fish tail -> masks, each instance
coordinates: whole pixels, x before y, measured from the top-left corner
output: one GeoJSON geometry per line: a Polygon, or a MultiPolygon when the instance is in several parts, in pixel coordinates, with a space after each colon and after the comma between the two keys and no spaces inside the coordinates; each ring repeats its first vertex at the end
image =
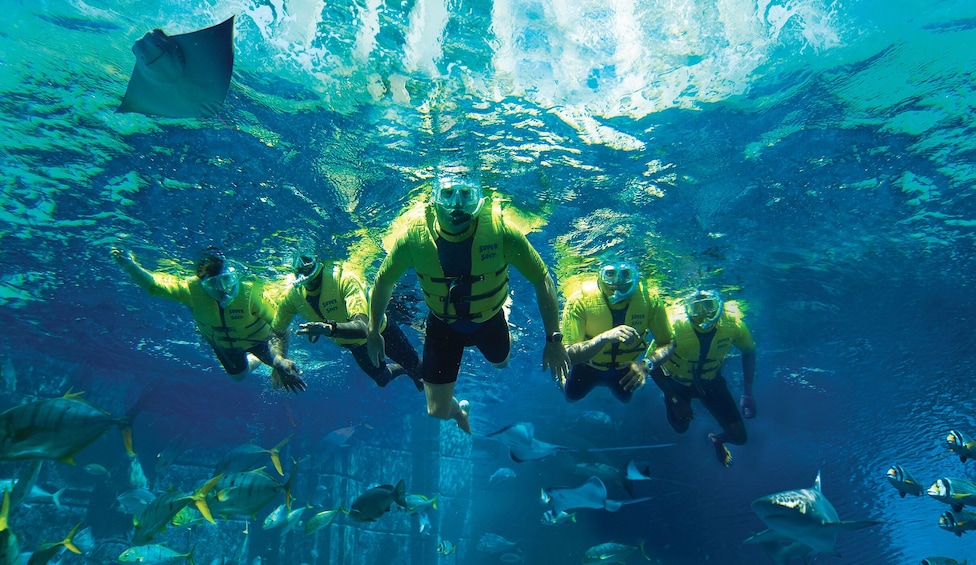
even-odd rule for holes
{"type": "Polygon", "coordinates": [[[284,476],[284,475],[280,459],[280,450],[292,439],[293,435],[291,434],[276,445],[271,449],[268,452],[272,460],[274,466],[280,476],[284,476]]]}
{"type": "Polygon", "coordinates": [[[74,544],[73,539],[80,527],[83,522],[78,522],[74,527],[60,543],[62,545],[70,551],[76,554],[82,554],[82,551],[74,544]]]}
{"type": "Polygon", "coordinates": [[[85,394],[83,391],[73,392],[73,387],[69,387],[68,391],[63,395],[63,398],[68,399],[75,399],[79,398],[85,394]]]}
{"type": "Polygon", "coordinates": [[[645,540],[641,540],[639,547],[641,554],[647,561],[651,561],[652,558],[646,553],[645,546],[645,540]]]}
{"type": "Polygon", "coordinates": [[[394,489],[393,493],[394,502],[403,508],[407,508],[407,504],[405,498],[405,483],[402,478],[397,484],[394,489]]]}
{"type": "Polygon", "coordinates": [[[135,456],[133,445],[132,434],[131,419],[127,418],[123,418],[119,425],[120,425],[120,431],[125,448],[127,452],[130,456],[135,456]]]}
{"type": "Polygon", "coordinates": [[[297,499],[291,495],[291,488],[299,466],[299,461],[295,459],[293,468],[291,473],[285,485],[285,501],[286,507],[290,512],[292,500],[293,501],[297,499]]]}
{"type": "Polygon", "coordinates": [[[2,504],[0,507],[0,532],[7,530],[8,524],[8,518],[10,507],[10,491],[5,489],[4,492],[4,496],[2,504]]]}
{"type": "Polygon", "coordinates": [[[62,505],[60,499],[61,494],[65,493],[66,487],[59,490],[52,494],[52,500],[55,505],[57,509],[61,509],[62,505]]]}
{"type": "Polygon", "coordinates": [[[188,560],[190,565],[194,565],[193,557],[192,556],[193,552],[195,549],[196,545],[195,545],[190,548],[190,549],[185,556],[188,560]]]}
{"type": "Polygon", "coordinates": [[[194,503],[196,507],[201,513],[205,519],[214,524],[216,523],[213,517],[210,509],[207,503],[207,497],[209,493],[217,483],[224,475],[220,474],[209,480],[191,495],[191,499],[194,503]]]}
{"type": "Polygon", "coordinates": [[[437,504],[437,496],[435,496],[432,502],[432,507],[435,511],[436,510],[438,509],[437,504]]]}

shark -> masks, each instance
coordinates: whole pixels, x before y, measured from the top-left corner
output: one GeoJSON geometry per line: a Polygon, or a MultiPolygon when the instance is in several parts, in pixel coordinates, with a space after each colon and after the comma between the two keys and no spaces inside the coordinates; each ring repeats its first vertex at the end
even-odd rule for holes
{"type": "Polygon", "coordinates": [[[825,553],[839,557],[836,547],[837,533],[858,530],[883,523],[876,520],[841,521],[834,507],[821,491],[821,476],[819,471],[812,487],[779,492],[758,498],[751,503],[753,510],[769,528],[743,541],[749,544],[761,544],[777,565],[784,565],[791,559],[798,557],[806,559],[817,553],[825,553]]]}

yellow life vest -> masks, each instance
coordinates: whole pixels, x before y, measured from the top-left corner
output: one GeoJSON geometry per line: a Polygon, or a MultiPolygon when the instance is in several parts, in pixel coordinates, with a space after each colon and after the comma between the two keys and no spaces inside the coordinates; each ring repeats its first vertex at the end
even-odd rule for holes
{"type": "Polygon", "coordinates": [[[694,383],[696,371],[702,381],[712,380],[719,374],[727,354],[732,346],[739,331],[742,315],[734,301],[724,303],[723,312],[714,329],[715,334],[712,338],[709,348],[704,357],[701,356],[701,344],[693,326],[681,306],[674,307],[669,311],[675,343],[675,350],[663,364],[663,369],[673,378],[685,385],[694,383]]]}
{"type": "Polygon", "coordinates": [[[436,222],[432,205],[427,206],[424,221],[411,227],[409,236],[415,260],[414,265],[427,304],[433,314],[447,323],[465,320],[483,323],[499,312],[507,299],[508,291],[508,264],[504,259],[503,236],[504,226],[500,202],[496,200],[489,206],[484,206],[477,219],[477,224],[472,235],[471,258],[472,272],[462,277],[446,277],[440,263],[437,246],[436,222]],[[471,285],[471,295],[451,297],[451,288],[459,283],[471,285]],[[465,302],[469,304],[469,314],[459,315],[451,298],[456,302],[465,302]]]}
{"type": "Polygon", "coordinates": [[[206,293],[198,279],[194,278],[188,281],[191,311],[201,335],[211,344],[224,349],[247,349],[268,340],[271,329],[269,320],[265,320],[260,314],[273,315],[269,308],[262,300],[263,285],[259,282],[243,281],[239,282],[239,292],[226,308],[221,308],[215,300],[206,293]]]}
{"type": "MultiPolygon", "coordinates": [[[[328,320],[339,323],[344,323],[350,321],[351,317],[356,314],[368,315],[365,293],[360,280],[352,274],[344,271],[343,266],[339,263],[333,263],[330,269],[329,264],[324,265],[321,275],[321,285],[318,290],[317,306],[318,313],[307,300],[308,293],[306,288],[302,286],[295,286],[290,292],[287,298],[288,306],[301,315],[304,320],[311,322],[328,320]],[[342,283],[344,277],[347,283],[356,285],[363,294],[363,312],[349,312],[345,299],[345,290],[342,283]]],[[[330,337],[334,342],[340,345],[348,344],[357,345],[365,343],[365,338],[357,339],[330,337]]],[[[385,327],[385,320],[380,330],[385,327]]]]}
{"type": "MultiPolygon", "coordinates": [[[[656,301],[649,294],[643,281],[637,291],[627,302],[623,325],[631,326],[638,331],[642,339],[641,343],[633,346],[618,344],[607,345],[588,362],[590,366],[602,370],[611,370],[625,367],[644,353],[648,345],[652,308],[656,305],[656,301]]],[[[580,290],[581,295],[580,299],[585,310],[584,339],[588,340],[614,327],[612,311],[596,280],[590,279],[582,283],[580,290]]]]}

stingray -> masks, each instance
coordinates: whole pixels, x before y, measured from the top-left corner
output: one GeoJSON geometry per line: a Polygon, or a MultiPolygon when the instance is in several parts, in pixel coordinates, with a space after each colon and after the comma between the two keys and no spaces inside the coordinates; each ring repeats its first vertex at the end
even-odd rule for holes
{"type": "Polygon", "coordinates": [[[532,461],[544,459],[561,451],[571,450],[571,448],[541,441],[534,438],[534,425],[529,422],[520,422],[506,427],[487,436],[499,440],[509,448],[511,458],[516,462],[532,461]]]}
{"type": "Polygon", "coordinates": [[[206,117],[214,115],[223,103],[229,88],[233,67],[233,16],[220,24],[190,33],[171,36],[159,29],[151,31],[133,45],[132,50],[137,59],[125,95],[117,112],[122,113],[134,112],[154,116],[174,118],[206,117]]]}
{"type": "Polygon", "coordinates": [[[575,448],[548,443],[534,438],[534,425],[530,422],[519,422],[505,427],[486,436],[500,441],[509,448],[511,458],[516,462],[520,462],[541,460],[563,451],[598,452],[647,449],[671,446],[675,444],[665,444],[603,448],[575,448]]]}
{"type": "Polygon", "coordinates": [[[623,501],[608,499],[606,486],[599,478],[592,476],[580,486],[575,488],[565,487],[551,487],[543,489],[542,501],[547,504],[551,504],[553,513],[557,515],[570,510],[582,508],[605,509],[611,512],[619,510],[623,505],[637,503],[650,500],[650,496],[623,501]]]}

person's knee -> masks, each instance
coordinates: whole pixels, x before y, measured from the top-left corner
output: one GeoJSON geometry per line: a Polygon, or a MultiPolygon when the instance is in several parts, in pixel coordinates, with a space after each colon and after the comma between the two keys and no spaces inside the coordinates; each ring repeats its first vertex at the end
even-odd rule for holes
{"type": "Polygon", "coordinates": [[[690,420],[671,420],[670,422],[671,426],[676,433],[681,434],[687,432],[690,426],[690,420]]]}
{"type": "Polygon", "coordinates": [[[228,372],[228,376],[234,380],[234,381],[239,382],[243,381],[244,379],[250,372],[249,368],[245,368],[237,372],[232,373],[228,372]]]}
{"type": "Polygon", "coordinates": [[[427,407],[428,415],[435,418],[446,420],[453,418],[454,414],[454,404],[452,402],[445,405],[443,404],[439,404],[429,403],[427,407]]]}
{"type": "Polygon", "coordinates": [[[510,355],[505,357],[506,358],[499,362],[491,362],[492,366],[497,369],[503,369],[508,367],[510,360],[510,355]]]}
{"type": "Polygon", "coordinates": [[[577,402],[582,399],[587,395],[583,394],[581,395],[567,390],[563,392],[565,398],[568,403],[573,403],[577,402]]]}
{"type": "Polygon", "coordinates": [[[736,445],[742,445],[746,443],[748,438],[744,424],[742,422],[738,422],[726,428],[727,442],[736,445]]]}
{"type": "Polygon", "coordinates": [[[666,396],[665,400],[667,404],[667,414],[669,423],[675,432],[680,433],[686,432],[689,428],[693,415],[691,410],[690,403],[683,401],[676,396],[666,396]]]}

